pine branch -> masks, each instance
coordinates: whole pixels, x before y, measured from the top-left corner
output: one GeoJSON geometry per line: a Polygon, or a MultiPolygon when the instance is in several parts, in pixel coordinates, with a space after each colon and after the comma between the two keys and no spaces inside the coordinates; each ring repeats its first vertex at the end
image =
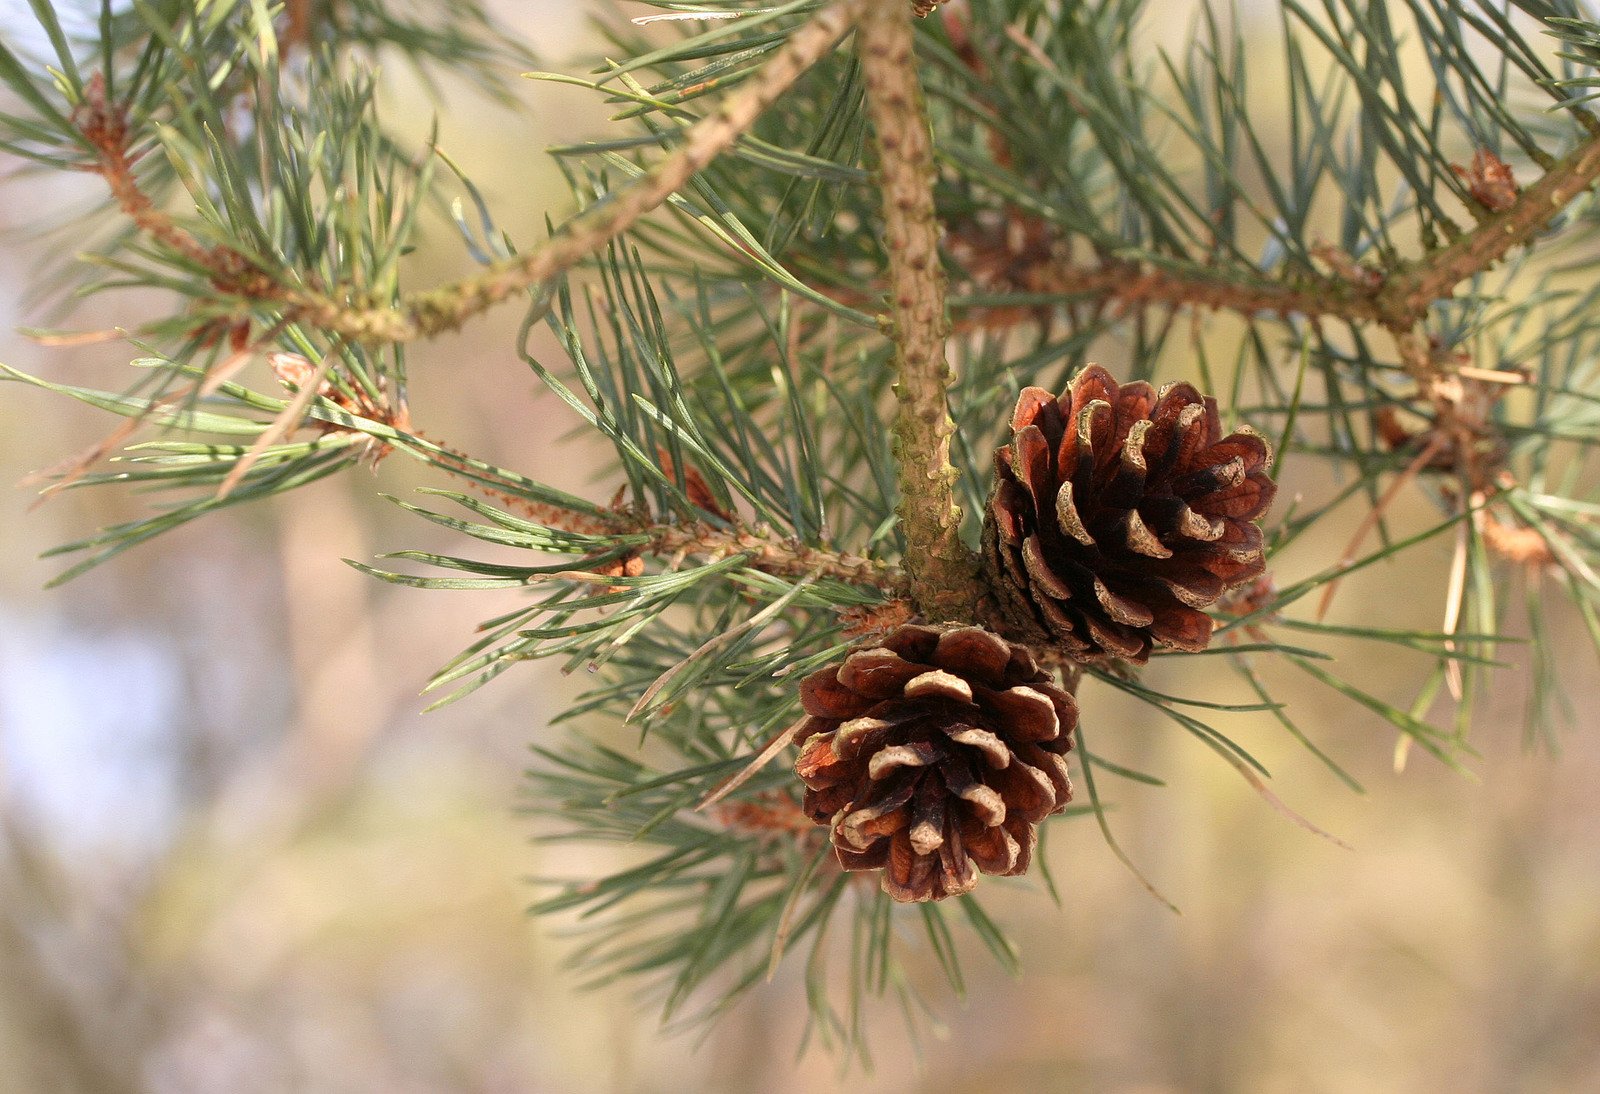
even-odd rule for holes
{"type": "Polygon", "coordinates": [[[1459,284],[1494,266],[1516,247],[1530,242],[1547,227],[1578,197],[1600,180],[1600,137],[1591,137],[1525,189],[1505,211],[1489,217],[1445,247],[1433,252],[1408,268],[1390,274],[1380,294],[1381,309],[1390,328],[1401,329],[1421,320],[1433,303],[1448,298],[1459,284]]]}
{"type": "MultiPolygon", "coordinates": [[[[638,512],[582,509],[545,500],[532,500],[516,494],[518,483],[485,470],[456,449],[428,439],[425,449],[410,445],[400,446],[410,455],[468,482],[477,490],[543,527],[576,535],[632,542],[636,554],[678,561],[690,557],[718,560],[744,554],[747,568],[777,577],[830,579],[857,586],[882,590],[888,600],[908,594],[907,578],[898,567],[858,555],[810,546],[792,537],[777,537],[765,529],[741,526],[721,527],[705,521],[660,522],[638,512]]],[[[372,433],[381,440],[394,439],[395,430],[387,423],[366,423],[351,417],[352,429],[380,426],[372,433]]]]}
{"type": "Polygon", "coordinates": [[[940,231],[933,200],[934,171],[929,122],[916,69],[910,8],[906,4],[879,0],[862,17],[859,33],[867,106],[877,145],[890,268],[889,329],[895,342],[896,394],[899,406],[894,429],[894,452],[898,463],[901,497],[899,513],[906,539],[906,564],[915,601],[931,619],[966,621],[972,619],[979,594],[976,557],[960,538],[961,511],[953,494],[958,474],[949,457],[953,429],[946,395],[955,378],[944,348],[949,328],[945,303],[945,279],[938,248],[940,231]]]}
{"type": "Polygon", "coordinates": [[[1231,310],[1247,316],[1269,315],[1337,318],[1351,323],[1379,325],[1396,332],[1405,332],[1423,320],[1433,305],[1450,298],[1457,286],[1495,266],[1515,248],[1533,241],[1578,197],[1600,180],[1600,136],[1587,140],[1519,194],[1506,210],[1488,215],[1449,244],[1392,271],[1373,270],[1371,280],[1337,276],[1307,276],[1290,279],[1252,278],[1171,264],[1112,260],[1092,267],[1051,261],[1024,274],[1022,279],[1038,291],[1061,295],[1111,298],[1129,306],[1151,303],[1231,310]]]}
{"type": "Polygon", "coordinates": [[[694,557],[716,560],[740,554],[746,555],[748,568],[777,577],[831,579],[858,586],[881,589],[889,600],[907,595],[910,589],[900,568],[858,555],[812,547],[792,538],[776,538],[763,530],[740,527],[720,527],[704,521],[655,522],[627,512],[595,512],[562,507],[547,501],[532,501],[514,494],[515,483],[489,484],[465,462],[467,458],[454,449],[432,442],[437,451],[430,454],[413,453],[445,471],[465,479],[477,490],[541,525],[563,532],[606,538],[645,537],[634,549],[638,554],[667,559],[694,557]]]}
{"type": "Polygon", "coordinates": [[[531,287],[547,283],[597,251],[677,193],[698,172],[733,145],[780,95],[834,47],[873,0],[840,0],[818,12],[787,41],[756,77],[722,103],[717,110],[688,129],[680,148],[623,191],[577,215],[545,243],[524,254],[498,263],[486,272],[461,282],[407,296],[395,308],[348,308],[333,298],[306,301],[294,308],[296,318],[349,337],[370,341],[407,342],[457,329],[473,317],[531,287]]]}
{"type": "Polygon", "coordinates": [[[132,138],[124,106],[107,99],[104,76],[97,73],[84,86],[82,100],[72,120],[95,153],[94,171],[103,178],[119,210],[144,234],[197,268],[205,270],[219,289],[260,299],[290,299],[243,254],[223,246],[208,246],[158,208],[154,200],[141,188],[134,172],[135,158],[129,149],[132,138]]]}

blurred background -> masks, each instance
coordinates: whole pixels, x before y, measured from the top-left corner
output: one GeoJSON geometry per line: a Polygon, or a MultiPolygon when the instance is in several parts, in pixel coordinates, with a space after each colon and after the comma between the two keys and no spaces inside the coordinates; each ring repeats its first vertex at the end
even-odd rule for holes
{"type": "MultiPolygon", "coordinates": [[[[533,876],[602,871],[606,854],[542,845],[517,809],[529,742],[551,740],[545,723],[577,686],[534,662],[460,703],[424,717],[418,689],[512,594],[448,594],[383,586],[341,563],[400,548],[445,549],[448,536],[375,498],[414,484],[400,460],[312,485],[281,504],[202,521],[48,592],[57,565],[38,553],[136,513],[148,499],[109,491],[70,493],[34,509],[32,488],[0,492],[0,1093],[148,1091],[625,1092],[726,1091],[1569,1091],[1600,1088],[1600,677],[1572,618],[1558,636],[1590,682],[1556,747],[1524,747],[1522,674],[1507,669],[1476,730],[1472,779],[1417,755],[1396,775],[1391,731],[1367,712],[1286,677],[1273,683],[1306,728],[1368,787],[1354,795],[1263,716],[1224,724],[1271,767],[1279,796],[1351,845],[1347,850],[1289,823],[1190,737],[1093,687],[1082,698],[1100,752],[1166,778],[1169,787],[1109,786],[1120,840],[1183,914],[1168,912],[1110,855],[1092,821],[1056,822],[1048,844],[1063,907],[1028,885],[988,884],[988,907],[1021,947],[1028,972],[1011,980],[966,936],[967,1000],[949,999],[908,929],[908,950],[940,1004],[918,1055],[889,1001],[872,1021],[873,1072],[844,1074],[819,1050],[797,1057],[804,1003],[792,974],[759,989],[705,1038],[667,1034],[633,984],[582,992],[562,969],[568,923],[526,918],[533,876]]],[[[413,355],[413,404],[431,435],[578,492],[600,489],[554,441],[569,427],[511,352],[517,316],[506,311],[413,355]]],[[[542,148],[598,133],[606,112],[574,90],[525,82],[520,115],[447,87],[448,110],[394,71],[387,113],[417,134],[438,109],[443,145],[478,181],[513,238],[531,239],[563,189],[542,148]]],[[[29,305],[29,276],[64,240],[35,234],[44,207],[66,216],[97,201],[96,179],[9,182],[0,205],[0,362],[56,380],[117,390],[127,384],[127,345],[46,347],[15,332],[31,322],[101,328],[138,321],[139,298],[107,295],[69,315],[29,305]]],[[[0,388],[0,480],[12,484],[103,437],[108,418],[35,389],[0,388]]],[[[1436,629],[1447,543],[1353,577],[1340,592],[1335,617],[1436,629]]],[[[576,0],[503,0],[498,7],[555,66],[597,44],[576,0]]],[[[1353,670],[1373,693],[1408,701],[1420,665],[1366,654],[1353,670]]],[[[422,284],[459,269],[460,248],[442,233],[415,274],[422,284]]],[[[1327,485],[1314,461],[1288,461],[1284,489],[1316,493],[1327,485]]],[[[1343,543],[1304,543],[1278,566],[1293,578],[1343,543]]],[[[24,0],[0,0],[7,36],[28,20],[24,0]]],[[[1426,504],[1412,495],[1396,526],[1424,527],[1426,504]]]]}

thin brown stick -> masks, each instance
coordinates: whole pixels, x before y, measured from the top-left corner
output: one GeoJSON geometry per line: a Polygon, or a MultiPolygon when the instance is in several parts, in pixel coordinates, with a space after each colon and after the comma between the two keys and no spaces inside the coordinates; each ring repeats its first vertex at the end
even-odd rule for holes
{"type": "Polygon", "coordinates": [[[138,183],[125,106],[107,99],[103,74],[96,73],[85,85],[83,97],[72,119],[97,156],[91,169],[102,177],[120,211],[146,236],[208,274],[214,286],[224,292],[265,301],[295,302],[300,296],[279,284],[243,254],[222,245],[208,246],[159,208],[138,183]]]}
{"type": "MultiPolygon", "coordinates": [[[[1380,497],[1358,527],[1341,557],[1339,565],[1342,570],[1353,565],[1361,544],[1382,519],[1385,512],[1406,485],[1412,482],[1443,446],[1443,436],[1435,433],[1414,459],[1395,479],[1380,497]]],[[[1325,617],[1340,585],[1342,577],[1334,577],[1327,584],[1317,610],[1316,618],[1319,622],[1325,617]]]]}
{"type": "Polygon", "coordinates": [[[1388,318],[1377,295],[1360,283],[1330,276],[1306,276],[1290,280],[1233,280],[1196,270],[1187,271],[1133,262],[1112,262],[1090,266],[1053,262],[1027,275],[1029,283],[1042,291],[1068,296],[1108,296],[1125,305],[1158,304],[1234,311],[1245,316],[1274,315],[1330,316],[1356,322],[1383,322],[1388,318]]]}
{"type": "Polygon", "coordinates": [[[1461,283],[1495,265],[1516,247],[1529,243],[1553,222],[1570,202],[1600,181],[1600,135],[1585,141],[1518,194],[1502,211],[1491,213],[1451,243],[1390,271],[1374,271],[1372,282],[1336,276],[1306,275],[1282,279],[1264,277],[1237,278],[1197,267],[1190,269],[1133,261],[1112,261],[1093,266],[1051,261],[1030,274],[1027,280],[1040,292],[1111,298],[1129,305],[1148,303],[1233,310],[1245,315],[1272,314],[1338,318],[1354,323],[1378,324],[1398,333],[1410,330],[1424,319],[1433,303],[1449,298],[1461,283]]]}
{"type": "Polygon", "coordinates": [[[792,743],[808,719],[802,717],[777,734],[742,768],[718,784],[694,807],[696,811],[703,811],[719,802],[758,773],[792,743]]]}
{"type": "Polygon", "coordinates": [[[899,514],[906,538],[905,558],[914,600],[931,619],[971,621],[979,594],[976,557],[960,538],[961,511],[953,495],[957,473],[950,460],[950,442],[954,429],[946,396],[955,376],[946,356],[945,276],[938,249],[940,231],[933,200],[934,169],[929,124],[916,67],[910,8],[903,2],[876,0],[862,16],[858,31],[867,102],[878,152],[890,277],[888,326],[895,343],[897,413],[893,429],[901,492],[899,514]]]}
{"type": "Polygon", "coordinates": [[[337,356],[330,352],[316,365],[294,396],[259,435],[222,481],[215,496],[219,501],[227,497],[257,463],[266,450],[287,436],[304,420],[306,412],[319,393],[319,389],[329,374],[337,356]]]}
{"type": "Polygon", "coordinates": [[[478,481],[483,470],[470,467],[466,456],[451,446],[414,430],[408,430],[440,451],[429,456],[412,451],[412,456],[465,481],[478,491],[537,523],[554,529],[598,537],[648,537],[636,550],[638,554],[664,558],[723,558],[738,554],[748,555],[750,568],[778,577],[822,579],[882,590],[888,600],[908,595],[907,577],[898,567],[859,555],[811,546],[792,538],[775,538],[764,530],[738,526],[728,528],[704,521],[660,522],[636,510],[593,511],[568,509],[548,502],[535,502],[516,495],[517,482],[503,477],[497,486],[478,481]]]}

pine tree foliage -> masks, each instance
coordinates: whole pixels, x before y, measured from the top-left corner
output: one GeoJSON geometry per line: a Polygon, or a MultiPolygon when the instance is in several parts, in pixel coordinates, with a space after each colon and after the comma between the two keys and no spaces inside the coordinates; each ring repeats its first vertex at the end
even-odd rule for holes
{"type": "MultiPolygon", "coordinates": [[[[356,566],[382,580],[434,589],[493,591],[500,615],[427,685],[454,702],[526,659],[553,658],[593,687],[548,730],[540,731],[530,807],[555,819],[554,838],[631,842],[637,864],[611,876],[552,879],[539,911],[581,912],[583,975],[646,977],[669,1017],[692,1024],[728,1008],[785,962],[801,968],[817,1038],[865,1052],[859,1036],[870,997],[892,993],[911,1014],[924,1007],[898,962],[905,945],[927,947],[960,991],[965,931],[1013,967],[1018,958],[981,894],[902,908],[836,868],[823,830],[799,812],[789,742],[800,714],[797,680],[838,659],[863,635],[975,593],[970,555],[1017,391],[1031,383],[1056,392],[1092,360],[1126,380],[1189,381],[1217,397],[1229,428],[1246,425],[1273,441],[1280,475],[1334,484],[1283,498],[1267,526],[1270,554],[1291,564],[1234,596],[1204,654],[1158,653],[1150,668],[1069,666],[1066,679],[1121,691],[1213,750],[1273,802],[1265,768],[1212,722],[1214,712],[1253,712],[1357,787],[1273,696],[1283,681],[1303,676],[1396,731],[1399,762],[1413,749],[1461,767],[1476,701],[1510,674],[1508,632],[1530,637],[1529,734],[1548,735],[1563,716],[1562,678],[1575,671],[1544,640],[1555,612],[1577,612],[1600,653],[1600,263],[1591,186],[1600,178],[1600,26],[1575,0],[1284,0],[1268,20],[1249,22],[1224,3],[1194,4],[1192,34],[1164,47],[1145,0],[956,0],[915,24],[915,53],[872,52],[911,18],[890,0],[653,2],[654,18],[604,20],[607,62],[529,75],[583,87],[614,112],[600,139],[551,150],[572,184],[548,238],[511,240],[460,164],[390,135],[376,107],[377,62],[466,77],[509,102],[529,54],[477,6],[393,0],[136,0],[84,18],[33,0],[48,56],[0,47],[0,147],[25,171],[92,172],[106,184],[106,205],[88,218],[94,242],[69,266],[40,280],[77,298],[131,287],[162,289],[170,306],[132,333],[135,373],[122,393],[3,372],[124,420],[97,448],[68,463],[48,490],[128,486],[158,495],[148,516],[57,549],[70,560],[59,581],[213,510],[288,491],[361,463],[408,456],[436,473],[438,485],[394,503],[459,540],[458,554],[399,552],[356,566]],[[407,348],[500,306],[525,310],[520,353],[528,368],[560,399],[568,425],[615,457],[594,497],[577,497],[427,436],[428,409],[407,402],[407,348]],[[1340,581],[1353,571],[1418,551],[1440,560],[1441,626],[1430,632],[1326,618],[1340,581]],[[1419,684],[1407,701],[1371,692],[1353,666],[1366,651],[1410,658],[1419,684]],[[457,282],[413,285],[406,255],[419,245],[476,265],[457,282]],[[922,201],[938,218],[939,268],[904,261],[922,201]],[[1203,689],[1170,691],[1167,657],[1207,657],[1203,689]],[[1388,527],[1396,500],[1427,497],[1435,517],[1419,532],[1388,527]],[[452,209],[454,240],[426,234],[427,210],[452,209]],[[1336,555],[1307,561],[1301,541],[1349,543],[1336,555]],[[542,325],[563,351],[543,357],[530,336],[542,325]],[[915,162],[919,133],[932,133],[931,165],[915,162]],[[941,304],[919,328],[914,304],[941,304]]],[[[1102,727],[1085,724],[1075,749],[1083,801],[1115,851],[1106,809],[1117,780],[1156,781],[1099,753],[1102,727]]]]}

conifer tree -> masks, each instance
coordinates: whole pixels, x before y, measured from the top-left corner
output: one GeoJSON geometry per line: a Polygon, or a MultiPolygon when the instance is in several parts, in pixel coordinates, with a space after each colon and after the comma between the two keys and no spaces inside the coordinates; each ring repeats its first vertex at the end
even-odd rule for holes
{"type": "Polygon", "coordinates": [[[105,184],[91,252],[61,275],[76,294],[155,288],[165,302],[131,334],[134,373],[122,392],[0,371],[122,419],[44,488],[155,490],[149,515],[61,546],[62,582],[189,521],[363,465],[416,460],[436,484],[394,504],[456,536],[460,551],[350,562],[377,580],[440,590],[495,590],[498,614],[427,686],[452,703],[535,657],[594,673],[587,695],[534,735],[528,805],[566,839],[633,841],[639,864],[545,890],[539,911],[584,910],[596,933],[579,958],[586,975],[649,980],[672,1018],[714,1018],[784,962],[802,964],[817,1036],[850,1047],[867,997],[912,991],[897,969],[904,946],[928,947],[957,988],[967,930],[1007,966],[1019,959],[983,900],[990,886],[1030,884],[1064,902],[1042,847],[1052,827],[1082,816],[1123,860],[1106,807],[1118,779],[1152,780],[1106,758],[1075,696],[1120,691],[1212,750],[1282,812],[1259,761],[1209,722],[1214,711],[1255,712],[1359,790],[1274,697],[1274,683],[1306,676],[1413,752],[1467,767],[1475,704],[1514,679],[1508,634],[1527,634],[1527,733],[1546,735],[1562,717],[1564,675],[1593,671],[1542,642],[1551,612],[1576,613],[1600,651],[1600,356],[1593,185],[1600,176],[1600,23],[1575,0],[1281,0],[1269,49],[1219,0],[1196,4],[1187,47],[1157,45],[1144,0],[653,0],[650,18],[607,18],[605,61],[537,75],[580,85],[615,110],[611,129],[588,144],[554,150],[572,187],[543,238],[510,239],[460,161],[395,140],[375,109],[378,58],[463,76],[504,99],[539,63],[478,5],[366,0],[140,0],[70,22],[65,1],[31,0],[51,55],[0,46],[0,149],[41,171],[89,173],[105,184]],[[410,351],[501,308],[524,314],[517,353],[565,410],[540,428],[611,452],[582,497],[434,437],[406,385],[410,351]],[[1343,576],[1415,552],[1437,561],[1438,628],[1327,618],[1343,576]],[[1399,703],[1364,686],[1363,667],[1382,657],[1409,659],[1414,687],[1399,703]],[[458,256],[466,273],[444,284],[417,284],[406,256],[419,246],[458,256]],[[459,238],[420,230],[432,202],[453,203],[459,238]],[[1390,532],[1397,506],[1431,513],[1421,532],[1390,532]],[[1209,669],[1170,685],[1171,659],[1202,658],[1209,669]],[[564,350],[550,360],[529,339],[544,325],[564,350]],[[1287,551],[1331,534],[1342,552],[1287,551]]]}

